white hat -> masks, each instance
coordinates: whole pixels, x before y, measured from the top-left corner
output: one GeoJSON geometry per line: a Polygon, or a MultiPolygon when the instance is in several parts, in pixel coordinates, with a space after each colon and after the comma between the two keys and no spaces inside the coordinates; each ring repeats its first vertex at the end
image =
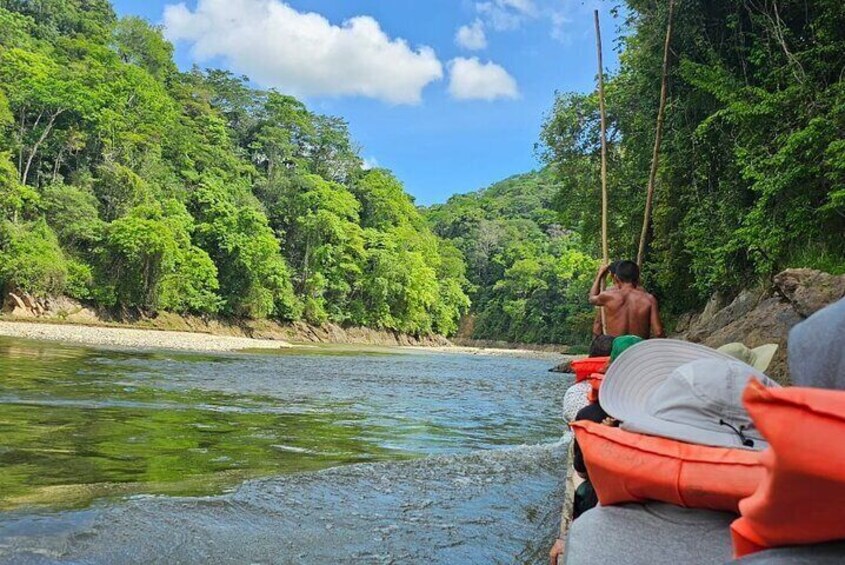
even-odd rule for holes
{"type": "Polygon", "coordinates": [[[721,447],[762,449],[769,446],[757,430],[742,403],[742,395],[747,383],[753,376],[766,386],[775,387],[779,385],[755,368],[725,354],[701,345],[676,340],[656,339],[642,342],[626,350],[609,368],[600,390],[600,401],[603,408],[609,415],[622,422],[621,427],[629,431],[674,439],[690,443],[721,447]]]}

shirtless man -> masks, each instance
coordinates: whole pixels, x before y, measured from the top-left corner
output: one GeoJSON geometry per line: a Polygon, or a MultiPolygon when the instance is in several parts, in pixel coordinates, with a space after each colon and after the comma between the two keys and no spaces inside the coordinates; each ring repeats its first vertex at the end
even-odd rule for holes
{"type": "Polygon", "coordinates": [[[589,300],[592,305],[604,307],[606,315],[607,334],[615,337],[623,335],[637,335],[645,339],[652,337],[665,337],[657,301],[651,294],[639,287],[639,269],[635,262],[629,261],[620,261],[614,264],[615,271],[612,275],[614,287],[602,292],[600,286],[610,270],[610,265],[603,266],[599,271],[591,288],[589,300]]]}

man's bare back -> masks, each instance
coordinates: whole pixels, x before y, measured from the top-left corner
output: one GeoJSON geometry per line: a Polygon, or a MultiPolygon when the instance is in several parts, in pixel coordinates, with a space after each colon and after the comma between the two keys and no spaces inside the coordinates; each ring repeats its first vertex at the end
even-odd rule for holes
{"type": "Polygon", "coordinates": [[[652,337],[664,337],[664,331],[660,317],[657,300],[650,294],[638,286],[639,274],[635,264],[628,262],[623,263],[629,263],[627,270],[619,275],[614,275],[614,287],[602,292],[599,287],[609,271],[607,267],[600,269],[590,293],[590,304],[604,307],[606,319],[606,333],[612,336],[637,335],[645,339],[652,337]]]}

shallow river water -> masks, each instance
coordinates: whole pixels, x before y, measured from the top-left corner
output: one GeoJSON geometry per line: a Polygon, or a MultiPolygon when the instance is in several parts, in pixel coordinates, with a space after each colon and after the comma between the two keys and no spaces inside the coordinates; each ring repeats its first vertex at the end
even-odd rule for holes
{"type": "Polygon", "coordinates": [[[0,562],[17,563],[540,563],[558,528],[565,459],[560,404],[569,380],[547,372],[550,361],[377,349],[316,348],[273,354],[202,355],[164,352],[114,352],[0,338],[0,562]]]}

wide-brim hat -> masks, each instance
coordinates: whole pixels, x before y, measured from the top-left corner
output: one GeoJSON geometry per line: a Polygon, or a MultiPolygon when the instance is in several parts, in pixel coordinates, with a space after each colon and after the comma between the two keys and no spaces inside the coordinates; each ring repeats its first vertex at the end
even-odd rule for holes
{"type": "Polygon", "coordinates": [[[734,342],[723,345],[716,350],[725,353],[750,365],[761,371],[766,371],[770,365],[774,356],[779,348],[778,344],[767,344],[754,348],[750,348],[740,342],[734,342]]]}
{"type": "Polygon", "coordinates": [[[742,403],[742,392],[752,376],[767,386],[779,386],[759,370],[728,355],[701,345],[672,339],[654,339],[637,344],[625,351],[608,369],[599,392],[600,405],[609,415],[622,422],[621,427],[629,431],[664,437],[690,443],[720,447],[762,449],[769,445],[756,429],[742,403]]]}

